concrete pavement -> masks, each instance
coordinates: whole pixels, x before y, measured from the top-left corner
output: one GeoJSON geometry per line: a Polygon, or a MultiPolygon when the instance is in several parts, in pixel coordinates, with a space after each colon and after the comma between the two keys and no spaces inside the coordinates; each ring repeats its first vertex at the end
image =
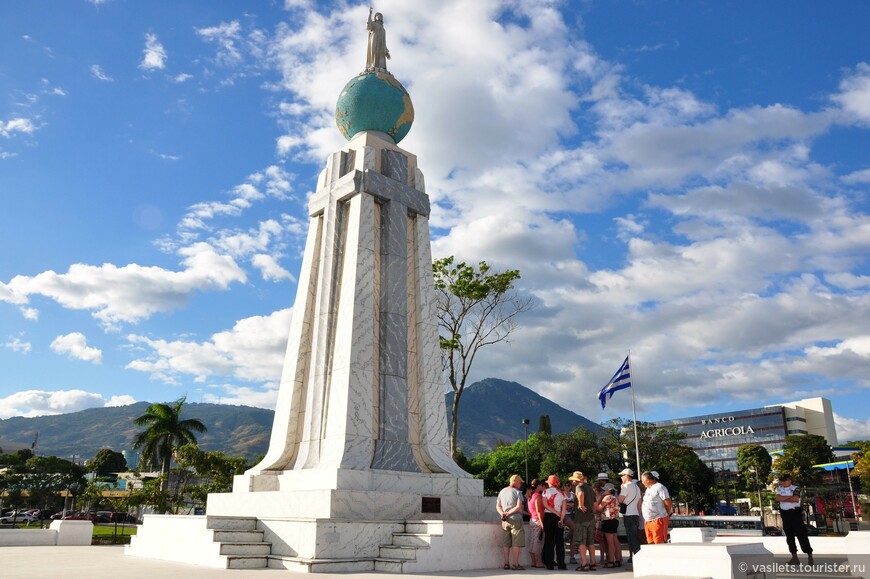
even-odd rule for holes
{"type": "MultiPolygon", "coordinates": [[[[123,546],[98,546],[76,547],[35,546],[31,547],[0,547],[0,575],[3,579],[66,577],[85,577],[91,579],[199,579],[203,578],[236,579],[277,579],[288,575],[302,578],[303,574],[277,569],[249,570],[225,570],[125,556],[123,546]]],[[[573,570],[577,565],[571,565],[568,571],[550,571],[543,569],[527,569],[523,571],[506,571],[499,569],[410,575],[417,578],[454,577],[508,579],[521,576],[529,578],[540,577],[556,578],[606,576],[610,579],[627,579],[634,576],[629,568],[605,569],[599,567],[595,573],[579,573],[573,570]]],[[[332,577],[346,579],[352,576],[359,576],[363,579],[398,579],[404,575],[371,572],[352,574],[311,574],[312,579],[327,579],[332,577]]]]}

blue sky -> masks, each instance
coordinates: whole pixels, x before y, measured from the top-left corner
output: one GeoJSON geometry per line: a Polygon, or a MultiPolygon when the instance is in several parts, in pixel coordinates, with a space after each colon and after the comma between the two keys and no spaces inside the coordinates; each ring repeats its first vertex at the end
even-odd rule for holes
{"type": "MultiPolygon", "coordinates": [[[[474,376],[514,380],[595,421],[630,415],[630,397],[618,394],[602,413],[595,394],[632,350],[639,419],[656,420],[822,396],[832,399],[841,440],[870,437],[870,274],[867,257],[870,246],[870,61],[864,29],[870,10],[865,3],[596,2],[393,0],[374,7],[384,13],[391,70],[409,90],[416,110],[415,125],[401,146],[418,155],[432,202],[433,253],[521,269],[521,290],[536,301],[509,343],[490,349],[478,360],[474,376]]],[[[364,66],[367,5],[340,3],[87,0],[37,1],[0,3],[0,320],[0,417],[68,412],[90,407],[178,399],[273,407],[307,225],[306,203],[328,154],[343,144],[332,115],[339,90],[364,66]]]]}

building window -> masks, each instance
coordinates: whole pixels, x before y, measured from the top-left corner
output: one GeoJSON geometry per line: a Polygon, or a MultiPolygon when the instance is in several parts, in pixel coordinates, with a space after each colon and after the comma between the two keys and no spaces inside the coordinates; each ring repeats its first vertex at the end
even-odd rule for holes
{"type": "Polygon", "coordinates": [[[798,421],[806,423],[806,419],[802,417],[790,417],[785,420],[788,422],[798,421]]]}

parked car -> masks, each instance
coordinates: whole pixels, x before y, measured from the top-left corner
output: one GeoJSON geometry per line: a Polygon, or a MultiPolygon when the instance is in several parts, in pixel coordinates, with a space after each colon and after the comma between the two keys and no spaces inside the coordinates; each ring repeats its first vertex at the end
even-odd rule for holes
{"type": "Polygon", "coordinates": [[[113,512],[110,519],[112,523],[116,522],[120,524],[137,524],[138,522],[135,516],[131,514],[124,512],[113,512]]]}
{"type": "Polygon", "coordinates": [[[96,522],[96,516],[94,512],[77,512],[63,517],[63,520],[85,520],[93,522],[96,522]]]}
{"type": "Polygon", "coordinates": [[[15,524],[28,526],[32,523],[39,523],[39,519],[28,513],[24,512],[14,513],[6,516],[0,517],[0,524],[7,525],[15,524]]]}
{"type": "Polygon", "coordinates": [[[38,519],[44,520],[51,519],[52,514],[56,512],[52,509],[33,509],[26,511],[30,514],[38,519]]]}

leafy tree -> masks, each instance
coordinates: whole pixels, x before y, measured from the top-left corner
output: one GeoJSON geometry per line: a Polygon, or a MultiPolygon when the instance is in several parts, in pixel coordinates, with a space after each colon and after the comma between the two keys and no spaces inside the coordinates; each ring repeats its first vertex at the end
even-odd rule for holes
{"type": "Polygon", "coordinates": [[[821,473],[812,465],[832,462],[834,458],[832,449],[823,436],[807,434],[787,436],[783,449],[783,454],[776,459],[773,466],[778,473],[787,472],[791,473],[796,484],[803,488],[807,488],[820,485],[821,479],[821,473]]]}
{"type": "Polygon", "coordinates": [[[62,458],[52,456],[50,457],[34,457],[27,460],[26,465],[26,485],[32,505],[36,506],[42,509],[48,509],[59,503],[59,492],[73,488],[76,484],[83,486],[85,482],[84,477],[85,471],[81,466],[62,458]]]}
{"type": "Polygon", "coordinates": [[[29,459],[33,457],[33,452],[29,449],[23,449],[7,454],[0,454],[0,467],[4,466],[7,467],[14,467],[16,466],[23,467],[29,459]]]}
{"type": "Polygon", "coordinates": [[[195,433],[204,433],[207,429],[200,420],[194,418],[184,419],[180,417],[187,397],[183,397],[171,404],[157,403],[150,405],[143,415],[134,420],[134,425],[147,427],[136,436],[133,443],[134,448],[142,448],[142,460],[151,465],[160,464],[163,477],[164,491],[167,483],[173,451],[184,444],[196,443],[195,433]]]}
{"type": "MultiPolygon", "coordinates": [[[[671,452],[678,446],[684,446],[685,434],[675,428],[660,429],[656,425],[646,422],[638,422],[637,427],[638,447],[641,459],[641,464],[639,469],[634,466],[635,449],[633,421],[616,418],[603,424],[606,433],[603,437],[612,454],[622,457],[628,457],[628,462],[634,471],[657,470],[664,476],[665,465],[671,452]]],[[[611,465],[614,467],[625,459],[611,465]]]]}
{"type": "Polygon", "coordinates": [[[166,491],[168,475],[161,475],[155,478],[144,480],[142,488],[132,491],[129,495],[128,501],[130,506],[152,505],[159,512],[166,512],[172,510],[172,503],[169,491],[166,491]]]}
{"type": "Polygon", "coordinates": [[[668,488],[671,495],[688,505],[690,510],[698,511],[708,509],[712,502],[709,496],[709,491],[714,481],[714,473],[700,458],[692,448],[681,444],[672,445],[667,454],[662,457],[661,470],[663,481],[668,488]]]}
{"type": "Polygon", "coordinates": [[[859,441],[851,444],[859,448],[858,452],[851,455],[855,465],[851,476],[860,477],[860,482],[859,487],[864,494],[870,494],[870,441],[859,441]]]}
{"type": "Polygon", "coordinates": [[[549,415],[541,415],[539,418],[539,425],[538,432],[549,435],[553,433],[552,432],[551,420],[549,415]]]}
{"type": "Polygon", "coordinates": [[[594,480],[595,473],[601,470],[609,470],[620,463],[620,458],[607,443],[605,438],[592,433],[583,428],[577,428],[571,432],[541,437],[540,452],[540,472],[545,475],[556,474],[563,478],[578,469],[587,473],[594,480]]]}
{"type": "Polygon", "coordinates": [[[457,444],[460,400],[470,372],[479,350],[484,347],[507,340],[517,326],[515,316],[531,308],[531,299],[520,297],[513,284],[521,277],[518,270],[496,272],[483,260],[476,267],[462,262],[455,263],[452,256],[433,261],[433,268],[439,326],[442,361],[447,373],[450,385],[454,392],[450,438],[450,452],[455,455],[457,444]]]}
{"type": "Polygon", "coordinates": [[[87,462],[87,468],[89,472],[94,472],[98,475],[106,475],[127,471],[127,465],[126,460],[122,453],[114,451],[109,448],[102,448],[96,454],[93,459],[87,462]]]}
{"type": "Polygon", "coordinates": [[[195,444],[188,444],[178,448],[177,461],[181,469],[187,471],[191,476],[185,477],[185,483],[181,486],[179,494],[206,505],[208,494],[213,493],[230,492],[232,489],[233,477],[244,472],[248,466],[246,459],[229,457],[221,452],[206,452],[202,450],[195,444]]]}
{"type": "Polygon", "coordinates": [[[760,483],[766,483],[770,474],[772,465],[772,459],[767,449],[761,445],[753,444],[747,444],[738,448],[737,459],[738,469],[744,480],[750,482],[753,487],[756,480],[760,483]]]}
{"type": "MultiPolygon", "coordinates": [[[[507,485],[510,477],[514,474],[524,473],[525,458],[523,445],[524,441],[520,440],[512,445],[501,446],[489,453],[477,454],[471,461],[471,472],[484,481],[484,493],[488,495],[496,493],[507,485]]],[[[531,436],[529,442],[531,447],[535,442],[531,436]]],[[[532,471],[530,462],[530,476],[532,471]]]]}

